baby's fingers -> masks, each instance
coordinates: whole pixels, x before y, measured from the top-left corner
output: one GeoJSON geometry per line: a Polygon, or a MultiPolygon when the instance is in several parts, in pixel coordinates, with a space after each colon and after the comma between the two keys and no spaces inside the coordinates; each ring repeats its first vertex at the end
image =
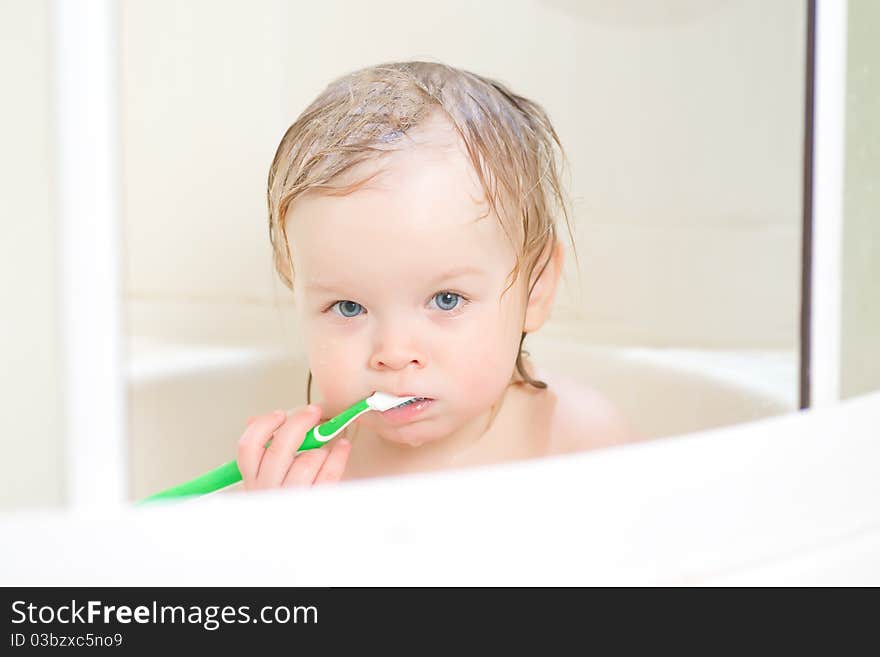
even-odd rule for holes
{"type": "Polygon", "coordinates": [[[287,472],[282,484],[283,487],[294,487],[307,486],[311,485],[321,468],[330,450],[328,446],[308,450],[298,453],[292,464],[287,472]]]}
{"type": "Polygon", "coordinates": [[[266,449],[257,474],[257,488],[273,488],[281,486],[292,464],[298,460],[297,451],[304,439],[306,432],[316,424],[320,418],[320,408],[314,405],[310,405],[304,409],[298,411],[289,416],[282,426],[276,430],[272,440],[272,444],[266,449]]]}
{"type": "Polygon", "coordinates": [[[237,453],[237,463],[243,479],[246,483],[256,479],[260,463],[264,453],[264,446],[274,432],[286,419],[286,413],[280,410],[267,415],[259,416],[249,421],[246,429],[239,441],[237,453]]]}
{"type": "Polygon", "coordinates": [[[332,443],[323,447],[306,451],[299,453],[287,474],[282,485],[286,487],[296,487],[309,486],[315,483],[337,481],[341,478],[351,447],[348,441],[340,438],[332,443]]]}
{"type": "Polygon", "coordinates": [[[324,462],[314,481],[315,484],[335,482],[340,481],[343,475],[351,449],[351,443],[347,440],[343,438],[339,438],[331,447],[331,451],[324,462]]]}

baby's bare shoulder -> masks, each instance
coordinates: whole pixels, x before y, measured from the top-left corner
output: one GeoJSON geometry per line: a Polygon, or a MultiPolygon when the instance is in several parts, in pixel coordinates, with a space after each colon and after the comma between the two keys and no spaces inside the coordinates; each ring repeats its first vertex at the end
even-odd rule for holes
{"type": "Polygon", "coordinates": [[[569,379],[554,376],[547,379],[557,400],[552,417],[553,453],[566,453],[624,444],[641,440],[630,424],[613,403],[596,389],[569,379]]]}

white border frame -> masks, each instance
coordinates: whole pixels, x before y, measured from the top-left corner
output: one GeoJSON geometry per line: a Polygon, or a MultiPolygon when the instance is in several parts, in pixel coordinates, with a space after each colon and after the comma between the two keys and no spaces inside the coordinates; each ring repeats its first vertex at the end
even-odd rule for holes
{"type": "Polygon", "coordinates": [[[840,400],[842,252],[846,90],[847,0],[817,0],[815,22],[814,113],[813,138],[813,191],[811,299],[810,380],[810,406],[817,407],[832,404],[840,400]]]}
{"type": "Polygon", "coordinates": [[[54,33],[55,126],[58,145],[57,186],[59,277],[59,299],[63,368],[63,394],[66,447],[66,504],[75,508],[111,505],[127,498],[126,390],[123,365],[123,292],[121,269],[120,136],[117,73],[118,54],[116,5],[112,0],[54,1],[51,8],[54,33]]]}

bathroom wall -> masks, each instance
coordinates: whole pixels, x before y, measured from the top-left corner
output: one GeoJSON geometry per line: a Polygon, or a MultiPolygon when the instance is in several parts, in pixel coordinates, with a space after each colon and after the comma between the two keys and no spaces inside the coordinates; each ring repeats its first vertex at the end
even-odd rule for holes
{"type": "Polygon", "coordinates": [[[0,254],[0,305],[3,309],[0,324],[0,420],[3,430],[3,484],[0,488],[0,509],[61,505],[64,496],[63,443],[59,388],[61,367],[58,340],[56,300],[56,248],[52,203],[50,83],[50,40],[48,3],[40,0],[3,0],[0,4],[0,75],[5,91],[0,123],[0,254]]]}
{"type": "Polygon", "coordinates": [[[259,309],[288,303],[287,292],[272,272],[264,195],[265,178],[276,145],[289,123],[331,79],[355,68],[392,59],[421,58],[442,61],[496,77],[546,105],[568,150],[581,282],[570,257],[563,291],[548,330],[570,332],[594,342],[644,346],[796,349],[798,320],[805,3],[800,0],[766,3],[755,0],[666,0],[662,2],[534,1],[433,3],[430,17],[403,1],[294,3],[272,0],[238,3],[151,1],[125,2],[122,13],[127,268],[130,327],[135,334],[171,333],[181,339],[295,341],[285,320],[255,323],[259,309]],[[153,319],[151,307],[176,303],[181,320],[171,328],[153,319]]]}
{"type": "Polygon", "coordinates": [[[845,171],[844,188],[843,265],[841,352],[841,396],[845,398],[880,389],[880,182],[880,129],[877,119],[880,114],[880,75],[877,64],[880,60],[880,47],[876,35],[880,20],[880,5],[872,0],[848,0],[848,32],[845,171]]]}

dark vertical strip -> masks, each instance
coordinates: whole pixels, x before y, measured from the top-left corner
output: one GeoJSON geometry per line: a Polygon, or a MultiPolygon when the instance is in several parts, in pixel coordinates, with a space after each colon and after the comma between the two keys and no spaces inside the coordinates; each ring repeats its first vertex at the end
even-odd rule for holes
{"type": "Polygon", "coordinates": [[[807,0],[807,17],[804,141],[803,156],[802,251],[801,283],[800,334],[800,380],[799,409],[809,408],[811,404],[811,346],[812,282],[813,203],[813,155],[814,119],[815,57],[815,30],[816,0],[807,0]]]}

